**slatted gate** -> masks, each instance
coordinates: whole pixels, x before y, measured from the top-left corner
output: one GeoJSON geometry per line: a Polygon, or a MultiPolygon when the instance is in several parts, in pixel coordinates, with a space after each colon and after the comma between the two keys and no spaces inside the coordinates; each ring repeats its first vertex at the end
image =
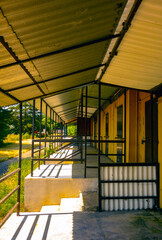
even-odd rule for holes
{"type": "Polygon", "coordinates": [[[101,189],[101,195],[99,200],[101,205],[101,210],[104,211],[130,210],[145,209],[151,209],[159,207],[159,163],[130,163],[118,164],[113,163],[111,164],[100,164],[100,175],[101,179],[100,180],[99,185],[101,189]]]}

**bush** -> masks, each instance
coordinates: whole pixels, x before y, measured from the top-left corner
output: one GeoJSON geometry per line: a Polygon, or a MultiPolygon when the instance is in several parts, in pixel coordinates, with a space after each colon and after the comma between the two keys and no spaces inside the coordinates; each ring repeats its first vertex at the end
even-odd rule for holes
{"type": "Polygon", "coordinates": [[[19,140],[19,134],[15,135],[17,134],[11,133],[13,134],[8,134],[5,140],[5,142],[13,142],[19,140]]]}
{"type": "MultiPolygon", "coordinates": [[[[11,133],[13,134],[8,134],[8,135],[5,140],[5,144],[7,142],[14,142],[19,140],[19,134],[17,134],[11,133]]],[[[22,139],[31,139],[32,137],[32,135],[28,133],[26,133],[22,135],[22,139]]]]}
{"type": "Polygon", "coordinates": [[[27,132],[24,134],[23,133],[22,139],[31,139],[32,137],[32,135],[27,132]]]}
{"type": "Polygon", "coordinates": [[[11,111],[10,111],[7,109],[0,107],[0,146],[3,145],[3,142],[7,135],[10,131],[10,127],[9,127],[11,115],[11,111]]]}
{"type": "Polygon", "coordinates": [[[67,127],[67,134],[71,136],[76,136],[77,134],[77,125],[71,125],[67,127]]]}

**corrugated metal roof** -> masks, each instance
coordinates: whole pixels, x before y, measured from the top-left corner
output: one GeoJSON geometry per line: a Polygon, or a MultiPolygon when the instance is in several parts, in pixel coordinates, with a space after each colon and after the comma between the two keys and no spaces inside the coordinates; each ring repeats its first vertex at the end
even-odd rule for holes
{"type": "MultiPolygon", "coordinates": [[[[1,25],[0,32],[1,40],[0,49],[1,53],[0,60],[0,88],[4,90],[9,95],[4,97],[1,92],[0,105],[8,105],[17,102],[13,99],[8,97],[10,95],[16,98],[20,101],[25,101],[37,97],[57,92],[94,81],[100,67],[87,71],[78,73],[74,75],[61,77],[60,76],[71,73],[101,64],[111,40],[107,40],[85,46],[79,47],[82,44],[111,35],[114,33],[124,8],[127,0],[93,0],[95,1],[87,0],[80,1],[70,0],[49,1],[17,0],[2,0],[0,3],[0,19],[1,25]],[[15,62],[13,56],[17,56],[20,61],[29,59],[33,57],[39,56],[39,58],[33,60],[27,61],[22,65],[4,66],[15,62]],[[73,47],[78,45],[78,48],[64,51],[58,54],[50,54],[46,57],[40,56],[52,52],[73,47]],[[41,82],[49,79],[50,81],[41,83],[41,82]],[[7,52],[7,47],[11,53],[7,52]],[[54,80],[50,79],[58,78],[54,80]]],[[[76,97],[76,93],[80,98],[80,90],[75,90],[73,95],[72,91],[65,94],[63,93],[54,98],[47,98],[46,100],[50,106],[54,107],[56,103],[65,103],[65,101],[73,101],[76,97]]],[[[65,118],[76,116],[78,105],[77,101],[55,109],[57,111],[65,110],[70,106],[76,106],[76,111],[65,118]]]]}
{"type": "Polygon", "coordinates": [[[109,66],[105,74],[102,79],[103,82],[115,84],[122,86],[130,87],[138,89],[142,89],[149,90],[162,83],[162,70],[161,72],[162,64],[162,0],[156,0],[154,1],[150,0],[143,0],[135,16],[129,29],[121,43],[118,49],[118,54],[114,57],[109,66]]]}

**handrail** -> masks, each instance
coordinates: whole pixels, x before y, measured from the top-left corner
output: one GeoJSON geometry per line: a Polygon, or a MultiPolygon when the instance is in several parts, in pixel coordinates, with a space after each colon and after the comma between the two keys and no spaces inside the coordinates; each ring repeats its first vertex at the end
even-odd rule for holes
{"type": "Polygon", "coordinates": [[[33,152],[36,153],[45,149],[45,147],[38,149],[35,151],[33,152]]]}
{"type": "Polygon", "coordinates": [[[2,182],[11,176],[20,171],[20,168],[18,168],[12,172],[1,178],[0,179],[0,184],[2,182]]]}
{"type": "Polygon", "coordinates": [[[35,165],[40,162],[36,161],[36,162],[32,164],[35,165]]]}
{"type": "Polygon", "coordinates": [[[19,202],[17,202],[14,206],[8,213],[0,223],[0,229],[7,220],[13,212],[14,211],[17,206],[18,208],[19,202]]]}
{"type": "Polygon", "coordinates": [[[0,201],[0,205],[4,202],[15,192],[21,187],[19,185],[15,188],[1,200],[0,201]]]}
{"type": "MultiPolygon", "coordinates": [[[[2,220],[0,223],[0,227],[3,225],[10,216],[14,210],[15,208],[19,206],[19,202],[17,200],[17,202],[14,206],[7,214],[2,220]]],[[[16,187],[1,200],[0,201],[0,205],[2,204],[11,196],[17,191],[21,188],[20,187],[19,185],[16,187]]],[[[17,169],[10,173],[0,179],[0,183],[7,179],[13,175],[19,172],[20,172],[20,168],[17,168],[17,169]]]]}
{"type": "MultiPolygon", "coordinates": [[[[85,140],[71,139],[56,139],[58,140],[46,139],[47,140],[43,139],[41,140],[35,139],[32,141],[37,142],[61,142],[65,143],[67,142],[76,143],[74,142],[80,143],[85,142],[85,140]]],[[[101,143],[125,143],[125,140],[100,140],[101,143]]],[[[94,142],[98,143],[98,140],[95,140],[87,139],[87,142],[91,142],[94,143],[94,142]]]]}

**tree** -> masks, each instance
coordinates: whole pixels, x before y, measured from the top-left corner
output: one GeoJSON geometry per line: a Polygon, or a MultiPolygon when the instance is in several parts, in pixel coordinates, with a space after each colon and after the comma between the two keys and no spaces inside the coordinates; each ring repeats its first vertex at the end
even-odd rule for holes
{"type": "MultiPolygon", "coordinates": [[[[27,133],[31,134],[32,132],[32,126],[33,110],[33,106],[28,103],[29,102],[24,102],[22,106],[22,131],[23,133],[27,133]]],[[[20,111],[19,104],[15,104],[17,105],[10,106],[10,110],[12,111],[12,115],[11,124],[13,127],[12,132],[16,134],[19,134],[19,123],[20,111]]],[[[35,112],[35,130],[37,131],[39,130],[39,126],[40,114],[39,110],[36,109],[35,112]]]]}
{"type": "Polygon", "coordinates": [[[9,134],[10,130],[11,115],[11,111],[6,108],[0,107],[0,145],[3,145],[3,141],[8,134],[9,134]]]}

